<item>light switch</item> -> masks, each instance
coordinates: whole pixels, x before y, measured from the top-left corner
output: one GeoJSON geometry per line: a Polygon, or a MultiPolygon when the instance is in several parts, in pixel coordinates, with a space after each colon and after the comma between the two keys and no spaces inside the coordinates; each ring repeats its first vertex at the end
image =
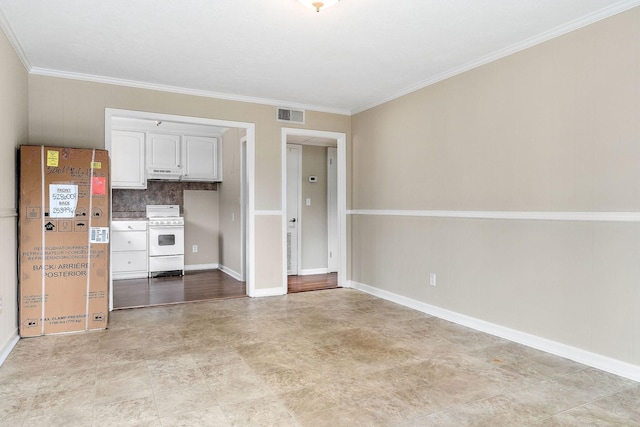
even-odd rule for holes
{"type": "Polygon", "coordinates": [[[311,200],[310,198],[306,198],[306,206],[310,206],[311,204],[311,200]]]}

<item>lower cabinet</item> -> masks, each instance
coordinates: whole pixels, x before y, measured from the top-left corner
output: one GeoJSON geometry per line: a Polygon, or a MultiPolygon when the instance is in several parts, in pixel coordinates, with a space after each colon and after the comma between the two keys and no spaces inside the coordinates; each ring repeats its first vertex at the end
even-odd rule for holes
{"type": "Polygon", "coordinates": [[[112,280],[140,278],[148,278],[148,273],[147,220],[143,221],[113,221],[111,232],[112,258],[112,280]]]}

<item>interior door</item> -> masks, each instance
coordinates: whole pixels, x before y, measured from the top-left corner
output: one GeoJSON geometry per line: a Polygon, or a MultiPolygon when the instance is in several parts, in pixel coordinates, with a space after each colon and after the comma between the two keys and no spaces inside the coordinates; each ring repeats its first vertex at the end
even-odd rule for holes
{"type": "Polygon", "coordinates": [[[287,144],[287,153],[286,158],[287,168],[286,172],[287,192],[286,210],[287,218],[287,275],[297,275],[299,268],[299,261],[300,215],[301,185],[302,149],[301,145],[287,144]]]}

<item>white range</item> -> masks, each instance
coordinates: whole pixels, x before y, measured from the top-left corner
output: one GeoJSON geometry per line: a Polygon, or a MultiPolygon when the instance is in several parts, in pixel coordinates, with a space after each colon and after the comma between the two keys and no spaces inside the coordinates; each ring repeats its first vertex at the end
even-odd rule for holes
{"type": "Polygon", "coordinates": [[[148,219],[149,253],[149,277],[154,277],[161,275],[177,274],[184,275],[184,218],[180,216],[179,205],[146,205],[146,215],[148,219]]]}

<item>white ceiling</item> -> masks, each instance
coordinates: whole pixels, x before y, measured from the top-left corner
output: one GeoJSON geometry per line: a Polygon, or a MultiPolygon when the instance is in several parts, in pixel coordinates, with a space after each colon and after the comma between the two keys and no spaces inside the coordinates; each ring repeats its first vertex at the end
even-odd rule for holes
{"type": "Polygon", "coordinates": [[[352,114],[419,88],[640,4],[639,0],[342,0],[334,7],[317,13],[291,0],[0,0],[0,24],[30,72],[256,102],[289,107],[352,114]]]}

